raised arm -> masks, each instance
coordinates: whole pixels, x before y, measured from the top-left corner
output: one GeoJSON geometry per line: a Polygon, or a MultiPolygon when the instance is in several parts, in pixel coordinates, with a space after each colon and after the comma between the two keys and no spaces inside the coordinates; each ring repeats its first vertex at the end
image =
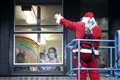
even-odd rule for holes
{"type": "Polygon", "coordinates": [[[58,24],[60,24],[64,25],[64,26],[69,28],[73,30],[76,30],[76,27],[77,23],[66,19],[62,16],[60,15],[62,14],[55,14],[55,16],[54,16],[56,20],[57,25],[58,24]]]}

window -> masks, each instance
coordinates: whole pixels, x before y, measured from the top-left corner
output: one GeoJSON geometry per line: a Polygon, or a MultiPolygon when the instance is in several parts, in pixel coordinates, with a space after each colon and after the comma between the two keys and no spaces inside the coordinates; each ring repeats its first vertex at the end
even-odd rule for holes
{"type": "Polygon", "coordinates": [[[16,51],[15,49],[14,60],[14,64],[18,64],[18,65],[22,63],[23,64],[32,64],[36,63],[34,64],[38,63],[40,64],[43,62],[41,61],[40,63],[40,60],[44,58],[44,63],[49,63],[52,64],[50,63],[54,64],[51,62],[49,62],[50,55],[52,55],[49,53],[56,53],[53,55],[56,55],[57,61],[53,63],[56,63],[63,64],[63,52],[62,48],[63,44],[62,45],[63,41],[63,37],[62,39],[63,35],[61,34],[46,34],[42,33],[40,34],[15,34],[15,47],[16,51]],[[39,38],[40,40],[38,40],[38,36],[40,36],[40,38],[39,38]],[[50,52],[52,48],[52,50],[54,51],[50,52]]]}
{"type": "MultiPolygon", "coordinates": [[[[109,27],[108,24],[108,18],[104,17],[102,18],[97,19],[98,24],[99,24],[102,29],[102,35],[101,39],[109,39],[108,35],[109,37],[108,32],[109,27]]],[[[108,59],[109,55],[109,49],[100,49],[100,67],[108,67],[109,65],[108,66],[109,62],[108,64],[109,60],[108,62],[109,58],[108,59]]],[[[102,43],[101,41],[100,45],[103,46],[107,46],[110,44],[108,43],[102,43]]]]}
{"type": "Polygon", "coordinates": [[[63,49],[63,28],[61,25],[57,25],[54,18],[54,14],[57,13],[63,13],[62,6],[60,5],[32,5],[32,6],[31,10],[22,10],[22,6],[16,6],[15,13],[15,25],[16,23],[14,30],[14,44],[13,63],[13,73],[21,73],[21,74],[29,72],[38,72],[39,74],[42,73],[47,72],[51,73],[52,72],[56,74],[58,72],[63,72],[64,63],[63,56],[64,56],[63,49]]]}

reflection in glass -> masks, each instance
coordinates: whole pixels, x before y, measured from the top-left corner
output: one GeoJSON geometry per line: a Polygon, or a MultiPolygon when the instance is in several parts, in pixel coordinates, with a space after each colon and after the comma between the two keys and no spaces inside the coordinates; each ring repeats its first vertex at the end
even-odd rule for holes
{"type": "MultiPolygon", "coordinates": [[[[15,11],[16,16],[15,19],[16,17],[15,21],[16,25],[26,25],[26,26],[29,25],[57,25],[54,18],[54,14],[58,13],[62,13],[60,14],[64,13],[62,12],[63,10],[62,9],[62,5],[38,5],[36,6],[32,6],[31,11],[26,10],[28,11],[23,11],[21,7],[22,6],[16,6],[16,10],[15,11]]],[[[19,31],[19,29],[15,29],[19,27],[14,27],[16,28],[14,29],[19,31]]],[[[31,27],[30,28],[32,28],[32,31],[36,31],[31,27]]],[[[43,30],[46,30],[45,28],[47,27],[44,27],[43,28],[43,30]]],[[[49,30],[51,28],[53,27],[48,27],[49,29],[46,29],[49,30]]],[[[21,26],[23,27],[21,29],[25,27],[26,28],[25,26],[21,26]]],[[[30,30],[29,27],[27,27],[29,30],[30,32],[30,30]]],[[[52,26],[55,27],[57,26],[52,26]]],[[[38,31],[37,28],[36,30],[38,31]]]]}
{"type": "Polygon", "coordinates": [[[56,13],[61,13],[62,15],[63,8],[62,10],[62,5],[32,5],[31,11],[25,10],[24,12],[22,9],[20,5],[16,5],[15,12],[15,26],[14,31],[15,39],[14,58],[13,57],[14,62],[14,66],[13,71],[18,72],[16,71],[29,72],[48,72],[48,70],[50,74],[50,72],[63,71],[63,27],[60,25],[56,24],[54,17],[55,12],[56,13]],[[40,32],[45,32],[45,34],[44,34],[40,32]],[[51,34],[47,33],[50,32],[51,34]],[[17,33],[18,31],[19,33],[19,34],[17,33]],[[53,49],[54,47],[54,51],[53,49]],[[59,32],[61,33],[58,33],[59,32]]]}
{"type": "Polygon", "coordinates": [[[45,63],[61,63],[62,65],[63,61],[63,52],[61,52],[63,47],[62,44],[63,44],[62,39],[63,39],[62,36],[64,35],[60,34],[16,34],[15,37],[15,64],[18,63],[16,64],[23,63],[34,63],[32,64],[36,63],[34,64],[38,63],[36,64],[45,63]]]}
{"type": "MultiPolygon", "coordinates": [[[[99,49],[100,53],[100,67],[102,68],[110,66],[108,65],[109,63],[108,64],[109,60],[108,62],[109,58],[108,60],[109,54],[109,49],[103,49],[101,48],[99,49]]],[[[108,39],[108,32],[103,32],[102,35],[101,39],[108,39]]],[[[110,44],[103,42],[105,43],[101,42],[100,41],[100,46],[108,46],[110,44]]]]}
{"type": "Polygon", "coordinates": [[[43,25],[16,25],[15,31],[18,32],[35,32],[35,31],[39,32],[37,31],[41,32],[39,31],[44,32],[63,32],[63,27],[59,25],[60,26],[56,25],[49,25],[51,26],[43,25]]]}

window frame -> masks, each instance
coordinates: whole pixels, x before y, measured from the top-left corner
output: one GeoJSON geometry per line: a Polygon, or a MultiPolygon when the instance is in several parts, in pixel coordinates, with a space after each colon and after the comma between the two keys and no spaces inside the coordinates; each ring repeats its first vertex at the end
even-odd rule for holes
{"type": "MultiPolygon", "coordinates": [[[[65,37],[64,38],[65,33],[64,31],[64,27],[63,26],[63,31],[61,32],[62,31],[58,32],[56,32],[52,31],[54,32],[50,31],[52,32],[48,31],[50,32],[40,31],[33,31],[29,32],[25,31],[15,31],[15,27],[17,26],[19,26],[15,24],[14,26],[13,37],[13,50],[12,48],[13,51],[11,57],[12,55],[12,63],[11,61],[12,65],[11,69],[12,67],[11,74],[13,75],[64,75],[65,71],[64,73],[65,69],[64,71],[65,67],[64,69],[65,65],[66,61],[65,63],[65,57],[66,53],[64,49],[65,47],[65,43],[64,45],[65,41],[65,38],[64,40],[65,37]],[[46,34],[62,34],[62,50],[63,56],[62,54],[63,59],[62,57],[63,61],[63,63],[61,64],[47,64],[49,63],[45,64],[37,64],[39,63],[35,64],[30,64],[32,63],[28,64],[15,64],[15,35],[18,34],[31,34],[29,33],[33,33],[46,34]],[[16,73],[13,69],[14,67],[18,67],[21,66],[19,67],[33,66],[38,66],[36,67],[41,66],[47,66],[45,65],[52,66],[62,66],[63,67],[63,71],[55,72],[51,72],[48,74],[48,71],[38,72],[40,71],[36,72],[37,71],[33,72],[28,71],[22,72],[17,71],[19,72],[16,71],[16,73]],[[45,73],[47,74],[44,74],[45,73]]],[[[35,24],[37,25],[29,25],[32,26],[46,26],[44,25],[39,25],[35,24]]],[[[59,26],[57,25],[46,25],[49,26],[59,26]]],[[[14,24],[15,22],[16,20],[14,16],[14,24]]],[[[24,26],[25,25],[18,25],[20,26],[24,26]]],[[[14,12],[15,14],[15,10],[14,8],[14,12]]],[[[17,6],[16,4],[15,7],[17,6]]]]}

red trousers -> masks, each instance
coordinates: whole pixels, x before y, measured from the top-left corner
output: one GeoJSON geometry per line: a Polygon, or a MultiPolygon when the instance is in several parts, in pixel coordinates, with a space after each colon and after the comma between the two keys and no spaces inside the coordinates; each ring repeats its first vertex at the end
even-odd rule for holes
{"type": "MultiPolygon", "coordinates": [[[[81,53],[80,56],[81,56],[81,60],[80,63],[82,68],[99,68],[99,57],[92,54],[86,53],[81,53]],[[94,60],[93,58],[94,56],[94,60]]],[[[99,70],[87,70],[89,71],[85,70],[81,70],[80,73],[80,75],[78,75],[78,69],[76,72],[77,77],[76,75],[77,80],[78,80],[78,76],[80,76],[80,80],[86,80],[87,78],[87,73],[89,73],[90,80],[100,80],[99,70]]],[[[78,68],[78,59],[76,58],[74,58],[74,62],[77,68],[78,68]]]]}

